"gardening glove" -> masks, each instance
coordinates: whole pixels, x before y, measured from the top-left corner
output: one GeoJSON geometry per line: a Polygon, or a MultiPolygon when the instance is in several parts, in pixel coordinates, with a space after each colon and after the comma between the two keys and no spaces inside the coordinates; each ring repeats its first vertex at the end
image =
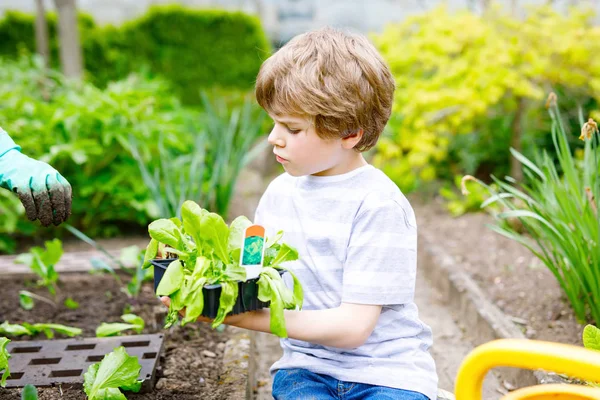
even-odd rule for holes
{"type": "Polygon", "coordinates": [[[46,227],[52,223],[58,225],[66,220],[71,215],[72,188],[65,178],[48,164],[23,155],[20,151],[21,149],[1,127],[0,130],[0,187],[7,189],[17,194],[25,209],[27,217],[31,220],[39,219],[42,225],[46,227]]]}

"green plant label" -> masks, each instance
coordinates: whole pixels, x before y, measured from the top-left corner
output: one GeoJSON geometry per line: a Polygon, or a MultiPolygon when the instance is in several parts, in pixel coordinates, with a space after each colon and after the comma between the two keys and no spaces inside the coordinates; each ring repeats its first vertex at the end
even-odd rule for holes
{"type": "Polygon", "coordinates": [[[247,227],[244,233],[243,238],[241,257],[240,264],[246,268],[246,279],[251,279],[256,278],[259,276],[263,263],[264,258],[265,228],[260,225],[252,225],[247,227]]]}

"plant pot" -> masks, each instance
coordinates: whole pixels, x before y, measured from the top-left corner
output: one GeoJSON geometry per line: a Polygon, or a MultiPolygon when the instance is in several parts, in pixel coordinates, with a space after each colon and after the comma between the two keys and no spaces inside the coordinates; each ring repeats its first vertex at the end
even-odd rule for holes
{"type": "MultiPolygon", "coordinates": [[[[246,281],[238,281],[238,295],[235,303],[231,311],[228,315],[233,315],[269,307],[270,302],[264,302],[258,299],[258,278],[254,278],[246,281]]],[[[220,283],[203,286],[204,307],[201,315],[213,319],[217,316],[220,303],[220,297],[222,289],[220,283]]],[[[155,259],[150,261],[154,268],[154,291],[156,292],[158,286],[167,268],[172,261],[176,260],[174,257],[169,259],[155,259]]],[[[278,270],[281,276],[287,271],[282,270],[278,270]]]]}

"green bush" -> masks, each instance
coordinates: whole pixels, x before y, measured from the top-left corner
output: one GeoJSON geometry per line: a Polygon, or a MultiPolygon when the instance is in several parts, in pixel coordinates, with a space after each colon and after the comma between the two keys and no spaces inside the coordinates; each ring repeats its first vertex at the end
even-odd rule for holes
{"type": "MultiPolygon", "coordinates": [[[[258,18],[239,12],[231,12],[220,10],[194,10],[176,6],[152,7],[144,16],[118,27],[110,25],[98,28],[89,16],[80,15],[79,20],[82,47],[87,79],[99,87],[104,87],[110,82],[124,78],[131,72],[144,68],[153,74],[160,75],[170,81],[174,89],[185,104],[201,104],[200,89],[214,86],[235,89],[248,89],[252,87],[261,62],[270,52],[270,46],[258,18]]],[[[0,56],[15,56],[24,50],[35,52],[34,27],[34,16],[16,12],[7,12],[5,18],[0,21],[0,56]]],[[[59,62],[56,34],[56,16],[50,13],[48,18],[51,41],[52,65],[57,66],[59,62]]]]}
{"type": "MultiPolygon", "coordinates": [[[[0,19],[0,56],[9,57],[18,57],[22,52],[30,53],[34,52],[36,48],[34,27],[35,23],[35,15],[23,13],[18,11],[7,11],[2,19],[0,19]]],[[[48,13],[47,17],[49,36],[49,46],[51,55],[52,67],[59,67],[60,63],[59,54],[59,46],[57,38],[57,17],[55,13],[48,13]]],[[[79,13],[78,18],[79,30],[83,40],[89,37],[97,28],[92,17],[87,14],[79,13]]]]}

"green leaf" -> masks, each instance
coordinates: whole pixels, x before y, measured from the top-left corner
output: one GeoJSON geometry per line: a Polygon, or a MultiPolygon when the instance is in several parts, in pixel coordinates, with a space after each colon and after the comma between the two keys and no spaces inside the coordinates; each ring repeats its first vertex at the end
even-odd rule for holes
{"type": "Polygon", "coordinates": [[[184,305],[182,297],[182,291],[178,290],[170,296],[171,301],[168,314],[167,315],[164,328],[168,328],[177,322],[179,317],[179,310],[183,309],[184,305]]]}
{"type": "Polygon", "coordinates": [[[112,352],[105,356],[100,363],[92,364],[84,375],[84,390],[87,395],[89,400],[117,400],[126,399],[118,388],[138,388],[138,378],[141,368],[137,357],[129,356],[123,346],[117,348],[112,352]]]}
{"type": "Polygon", "coordinates": [[[75,309],[79,308],[79,303],[70,297],[68,297],[64,302],[65,307],[69,308],[70,309],[75,309]]]}
{"type": "Polygon", "coordinates": [[[151,240],[147,247],[144,255],[144,259],[142,267],[144,269],[146,269],[151,265],[150,260],[155,259],[158,251],[158,246],[159,242],[155,239],[151,239],[151,240]]]}
{"type": "Polygon", "coordinates": [[[182,321],[182,326],[190,322],[194,322],[201,314],[203,310],[204,306],[204,300],[203,287],[206,281],[206,278],[200,278],[196,284],[196,289],[191,293],[190,298],[188,305],[186,309],[186,314],[182,321]]]}
{"type": "Polygon", "coordinates": [[[30,310],[34,307],[35,303],[33,299],[30,295],[29,292],[21,290],[20,292],[19,290],[19,302],[21,307],[26,310],[30,310]]]}
{"type": "Polygon", "coordinates": [[[21,400],[38,400],[38,393],[36,387],[30,384],[28,384],[24,386],[21,397],[21,400]]]}
{"type": "Polygon", "coordinates": [[[278,231],[276,235],[272,237],[267,237],[266,245],[265,245],[267,249],[268,249],[275,245],[283,236],[283,231],[278,231]]]}
{"type": "Polygon", "coordinates": [[[276,256],[268,266],[276,266],[284,262],[289,261],[293,261],[298,259],[298,251],[294,248],[284,243],[281,246],[276,256]]]}
{"type": "Polygon", "coordinates": [[[4,321],[4,323],[0,324],[0,334],[9,335],[9,336],[32,335],[36,333],[28,329],[24,326],[17,324],[11,324],[7,321],[4,321]]]}
{"type": "Polygon", "coordinates": [[[5,388],[7,378],[10,376],[10,372],[8,360],[11,357],[6,348],[10,340],[4,337],[0,337],[0,372],[4,371],[0,380],[0,386],[5,388]]]}
{"type": "Polygon", "coordinates": [[[184,228],[185,232],[193,238],[195,242],[197,247],[200,248],[202,240],[200,232],[201,228],[201,221],[204,216],[209,212],[201,208],[195,201],[187,200],[182,204],[181,209],[181,214],[184,228]]]}
{"type": "Polygon", "coordinates": [[[79,328],[71,327],[59,324],[47,323],[49,324],[40,323],[29,325],[37,332],[44,332],[48,338],[52,338],[53,336],[51,332],[54,331],[61,334],[71,337],[77,336],[82,334],[82,330],[79,328]]]}
{"type": "Polygon", "coordinates": [[[183,282],[184,276],[184,270],[180,260],[176,260],[171,262],[166,271],[157,288],[156,292],[158,296],[168,296],[179,290],[183,282]]]}
{"type": "Polygon", "coordinates": [[[95,330],[96,337],[106,337],[113,336],[126,330],[134,329],[138,326],[128,323],[103,323],[97,327],[96,332],[95,330]]]}
{"type": "Polygon", "coordinates": [[[590,349],[600,351],[600,329],[592,325],[588,325],[584,328],[583,335],[583,339],[584,347],[590,349]]]}
{"type": "MultiPolygon", "coordinates": [[[[247,217],[243,216],[238,216],[230,225],[229,231],[228,250],[230,253],[235,250],[241,248],[243,241],[245,232],[248,227],[252,225],[251,221],[247,217]]],[[[233,260],[239,260],[239,256],[237,259],[233,260]]]]}
{"type": "Polygon", "coordinates": [[[296,274],[292,270],[288,268],[276,267],[277,268],[283,269],[290,273],[293,279],[293,291],[294,305],[296,309],[302,309],[303,303],[303,289],[299,279],[298,279],[296,274]]]}
{"type": "Polygon", "coordinates": [[[502,219],[506,218],[517,217],[526,217],[533,218],[541,222],[550,229],[562,240],[564,240],[564,238],[552,224],[538,214],[527,210],[510,210],[498,214],[498,218],[502,218],[502,219]]]}
{"type": "Polygon", "coordinates": [[[62,243],[59,239],[55,239],[51,241],[46,241],[45,244],[46,249],[42,252],[41,257],[43,263],[48,266],[50,265],[54,266],[59,261],[63,254],[62,243]]]}
{"type": "Polygon", "coordinates": [[[227,248],[229,240],[229,229],[221,216],[214,213],[206,213],[201,219],[200,226],[200,230],[202,233],[202,239],[208,242],[212,245],[215,254],[220,260],[226,264],[230,262],[227,248]]]}
{"type": "Polygon", "coordinates": [[[510,150],[511,154],[519,161],[534,172],[544,181],[546,180],[546,177],[540,169],[531,161],[526,157],[513,148],[511,146],[510,150]]]}
{"type": "Polygon", "coordinates": [[[274,268],[269,267],[267,268],[263,268],[260,275],[267,275],[271,282],[271,286],[273,291],[277,291],[283,303],[285,309],[295,309],[294,293],[288,288],[280,275],[274,268]]]}
{"type": "Polygon", "coordinates": [[[287,338],[287,332],[285,327],[284,310],[284,306],[278,291],[273,282],[268,274],[261,274],[258,283],[259,288],[258,297],[261,301],[270,302],[270,329],[272,333],[282,338],[287,338]]]}
{"type": "Polygon", "coordinates": [[[128,323],[132,324],[137,327],[134,329],[139,333],[144,330],[145,324],[144,320],[140,317],[134,314],[125,314],[121,316],[121,319],[128,323]]]}
{"type": "Polygon", "coordinates": [[[181,251],[185,250],[183,247],[182,235],[179,227],[175,223],[168,219],[159,219],[149,224],[148,229],[149,233],[152,238],[173,248],[181,251]]]}
{"type": "Polygon", "coordinates": [[[215,328],[223,322],[228,313],[232,310],[237,298],[238,294],[238,283],[236,282],[226,281],[228,282],[221,282],[221,286],[222,288],[220,298],[220,303],[217,315],[211,324],[212,328],[215,328]]]}
{"type": "Polygon", "coordinates": [[[227,278],[228,279],[234,281],[246,281],[247,274],[246,270],[247,269],[237,263],[235,264],[230,264],[226,265],[224,273],[227,278]]]}

